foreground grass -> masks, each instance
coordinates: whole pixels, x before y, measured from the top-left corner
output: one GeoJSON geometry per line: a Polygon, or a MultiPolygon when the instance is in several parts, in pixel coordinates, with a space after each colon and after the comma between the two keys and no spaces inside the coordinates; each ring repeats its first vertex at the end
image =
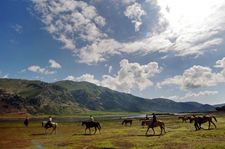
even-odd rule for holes
{"type": "MultiPolygon", "coordinates": [[[[208,123],[201,126],[206,129],[195,132],[193,124],[187,123],[182,123],[180,119],[179,121],[176,116],[161,117],[157,119],[165,121],[166,129],[167,133],[160,136],[160,127],[155,128],[156,134],[152,136],[152,130],[149,130],[147,137],[145,134],[147,127],[142,128],[140,125],[141,122],[137,119],[133,119],[133,126],[122,126],[121,124],[122,120],[116,120],[102,121],[100,122],[102,127],[101,134],[97,131],[96,135],[84,134],[85,127],[81,126],[81,122],[65,123],[59,123],[59,126],[57,134],[44,134],[45,129],[41,127],[41,123],[30,123],[28,128],[25,128],[22,123],[0,123],[0,148],[28,148],[26,149],[35,148],[103,148],[166,148],[170,148],[174,149],[179,148],[194,148],[198,149],[207,148],[225,148],[225,124],[224,113],[216,114],[218,122],[216,122],[217,128],[216,130],[213,125],[211,128],[213,129],[208,130],[208,123]]],[[[92,129],[92,133],[95,131],[92,129]]]]}

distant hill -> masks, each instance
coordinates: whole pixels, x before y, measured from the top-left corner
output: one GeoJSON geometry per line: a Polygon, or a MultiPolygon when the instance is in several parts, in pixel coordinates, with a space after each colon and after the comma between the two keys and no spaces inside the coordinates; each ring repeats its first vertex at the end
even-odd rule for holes
{"type": "Polygon", "coordinates": [[[215,107],[220,107],[225,106],[225,102],[224,104],[220,104],[212,105],[215,107]]]}
{"type": "Polygon", "coordinates": [[[134,96],[130,94],[122,93],[103,87],[91,83],[85,82],[63,81],[52,83],[47,83],[39,81],[35,81],[15,79],[0,79],[0,112],[1,114],[13,112],[17,111],[20,112],[27,112],[33,114],[41,113],[46,114],[72,114],[80,112],[93,110],[94,111],[112,111],[141,112],[145,111],[166,112],[179,112],[196,111],[200,111],[215,110],[214,106],[199,104],[201,103],[183,103],[175,102],[171,100],[159,98],[155,99],[146,99],[134,96]]]}

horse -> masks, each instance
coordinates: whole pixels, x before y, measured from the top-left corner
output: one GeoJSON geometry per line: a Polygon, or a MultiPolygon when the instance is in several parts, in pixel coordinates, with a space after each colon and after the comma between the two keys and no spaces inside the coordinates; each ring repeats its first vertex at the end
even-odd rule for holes
{"type": "Polygon", "coordinates": [[[130,122],[130,127],[132,124],[132,120],[127,119],[123,121],[122,124],[123,126],[124,122],[126,127],[128,122],[129,124],[130,122]]]}
{"type": "Polygon", "coordinates": [[[42,127],[45,127],[45,135],[47,133],[47,129],[52,127],[53,129],[51,133],[50,133],[51,135],[54,130],[55,130],[55,134],[58,132],[56,132],[58,125],[58,124],[54,122],[50,122],[52,123],[46,127],[47,121],[43,121],[42,123],[42,127]]]}
{"type": "Polygon", "coordinates": [[[186,116],[179,116],[178,119],[182,119],[182,123],[185,122],[185,124],[187,119],[188,121],[188,117],[186,116]]]}
{"type": "Polygon", "coordinates": [[[146,117],[138,119],[141,121],[145,120],[149,120],[149,117],[146,117]]]}
{"type": "Polygon", "coordinates": [[[153,123],[153,126],[152,123],[152,119],[150,120],[146,120],[142,121],[142,127],[145,123],[148,127],[147,130],[145,134],[147,135],[149,128],[153,128],[152,129],[154,133],[155,136],[154,126],[155,127],[159,126],[161,130],[160,136],[161,134],[162,136],[162,131],[163,129],[165,134],[166,133],[165,129],[165,125],[163,121],[159,120],[157,122],[153,123]]]}
{"type": "Polygon", "coordinates": [[[85,133],[86,135],[86,130],[89,129],[89,135],[91,132],[90,128],[95,127],[95,131],[94,135],[96,132],[98,127],[99,131],[100,135],[101,134],[100,129],[101,131],[101,127],[99,122],[85,121],[82,122],[82,126],[85,125],[86,125],[85,133]]]}
{"type": "MultiPolygon", "coordinates": [[[[215,116],[207,116],[209,115],[201,117],[197,117],[196,116],[196,121],[199,125],[200,129],[202,129],[201,124],[208,122],[209,124],[208,130],[209,128],[210,130],[211,122],[215,127],[216,129],[216,126],[214,122],[212,121],[213,117],[214,119],[217,123],[217,120],[215,116]]],[[[192,123],[192,122],[195,118],[193,117],[190,118],[190,123],[192,123]]]]}

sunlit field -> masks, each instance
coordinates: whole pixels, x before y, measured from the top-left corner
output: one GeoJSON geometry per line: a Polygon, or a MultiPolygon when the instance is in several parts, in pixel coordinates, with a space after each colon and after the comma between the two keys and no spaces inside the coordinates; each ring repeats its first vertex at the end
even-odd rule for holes
{"type": "MultiPolygon", "coordinates": [[[[208,123],[201,125],[204,129],[196,132],[193,123],[184,123],[176,116],[158,117],[158,120],[165,121],[166,131],[168,133],[160,135],[160,127],[155,127],[155,136],[150,128],[147,135],[145,135],[148,126],[142,127],[140,119],[133,119],[133,125],[121,125],[123,120],[110,120],[100,121],[102,127],[100,135],[98,130],[94,136],[94,128],[91,129],[91,135],[87,129],[87,134],[85,134],[85,126],[81,126],[81,121],[77,122],[58,123],[59,126],[57,130],[57,134],[53,133],[45,134],[45,129],[41,126],[41,122],[35,123],[30,123],[27,128],[23,125],[23,121],[20,123],[0,123],[0,148],[79,148],[128,148],[170,148],[174,149],[179,148],[216,148],[225,148],[225,113],[215,113],[218,123],[213,120],[218,128],[215,128],[212,124],[210,130],[208,130],[208,123]]],[[[51,132],[52,128],[48,130],[51,132]]]]}

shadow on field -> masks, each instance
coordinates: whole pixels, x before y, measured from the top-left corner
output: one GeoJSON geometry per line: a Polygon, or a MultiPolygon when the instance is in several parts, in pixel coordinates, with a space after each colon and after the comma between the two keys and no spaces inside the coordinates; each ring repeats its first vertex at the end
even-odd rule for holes
{"type": "Polygon", "coordinates": [[[39,134],[30,134],[33,136],[46,135],[45,133],[41,133],[39,134]]]}
{"type": "Polygon", "coordinates": [[[86,136],[97,135],[95,134],[74,134],[71,136],[78,136],[79,135],[86,136]]]}
{"type": "Polygon", "coordinates": [[[156,135],[150,134],[148,135],[136,135],[138,136],[149,137],[153,137],[156,136],[154,137],[159,136],[164,136],[162,135],[156,135]]]}

